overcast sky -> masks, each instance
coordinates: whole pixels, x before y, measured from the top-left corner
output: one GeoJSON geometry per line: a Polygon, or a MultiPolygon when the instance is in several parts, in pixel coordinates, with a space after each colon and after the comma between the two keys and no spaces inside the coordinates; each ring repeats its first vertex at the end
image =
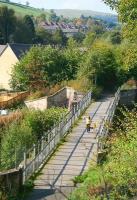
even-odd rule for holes
{"type": "MultiPolygon", "coordinates": [[[[32,6],[41,8],[50,9],[73,9],[90,10],[96,11],[107,12],[114,13],[114,11],[110,10],[110,8],[104,4],[102,0],[28,0],[30,4],[32,6]]],[[[27,0],[11,0],[11,1],[23,3],[24,4],[27,0]]]]}

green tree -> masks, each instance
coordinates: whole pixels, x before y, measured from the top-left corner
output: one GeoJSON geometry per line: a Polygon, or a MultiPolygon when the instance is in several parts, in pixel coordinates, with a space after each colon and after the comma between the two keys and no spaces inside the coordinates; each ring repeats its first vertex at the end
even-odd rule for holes
{"type": "Polygon", "coordinates": [[[94,79],[96,81],[94,81],[98,86],[102,87],[106,90],[111,90],[117,87],[118,82],[117,84],[118,78],[117,80],[118,66],[113,49],[113,47],[107,43],[105,42],[100,41],[96,41],[92,47],[87,53],[83,62],[82,63],[80,70],[80,72],[79,72],[81,77],[83,76],[87,77],[90,81],[94,79]]]}
{"type": "Polygon", "coordinates": [[[7,8],[9,7],[3,6],[5,7],[0,7],[0,31],[4,39],[4,43],[5,43],[9,42],[10,35],[14,33],[15,29],[16,19],[15,15],[14,10],[10,9],[7,8]]]}
{"type": "Polygon", "coordinates": [[[83,42],[84,46],[89,47],[91,47],[96,38],[96,34],[93,32],[88,32],[83,42]]]}
{"type": "Polygon", "coordinates": [[[19,90],[33,90],[33,91],[41,89],[46,87],[50,87],[55,84],[61,82],[65,78],[64,74],[66,69],[66,59],[58,48],[53,48],[50,46],[45,46],[47,47],[41,46],[43,47],[32,47],[30,51],[24,56],[20,62],[14,66],[12,73],[12,78],[11,82],[12,88],[19,90]]]}
{"type": "Polygon", "coordinates": [[[69,38],[68,43],[66,49],[63,50],[65,58],[67,63],[66,72],[66,79],[69,80],[75,79],[77,75],[77,73],[79,69],[81,60],[84,53],[79,47],[78,49],[78,46],[76,42],[73,38],[69,38]]]}
{"type": "Polygon", "coordinates": [[[36,30],[36,34],[35,43],[40,43],[48,45],[46,44],[52,44],[53,43],[52,38],[52,34],[48,31],[43,28],[37,28],[36,30]]]}
{"type": "Polygon", "coordinates": [[[104,28],[103,24],[99,23],[95,24],[94,24],[90,27],[90,31],[96,33],[98,35],[100,35],[104,33],[105,31],[105,26],[104,28]]]}
{"type": "Polygon", "coordinates": [[[14,33],[13,38],[14,42],[18,43],[22,43],[31,44],[34,42],[35,37],[36,37],[34,24],[32,18],[29,16],[27,15],[23,18],[18,18],[16,22],[16,29],[14,33]]]}
{"type": "Polygon", "coordinates": [[[137,36],[136,38],[137,32],[137,9],[136,11],[137,6],[137,2],[134,0],[119,0],[121,1],[115,0],[104,0],[104,2],[111,6],[111,7],[116,9],[118,12],[120,21],[123,23],[123,33],[124,37],[128,38],[129,39],[132,41],[137,41],[137,36]]]}
{"type": "Polygon", "coordinates": [[[123,67],[124,71],[125,70],[127,74],[127,79],[134,78],[136,81],[137,79],[137,52],[136,43],[132,43],[126,42],[125,44],[121,45],[120,50],[119,48],[119,52],[121,59],[121,63],[123,67]]]}
{"type": "Polygon", "coordinates": [[[73,37],[74,41],[75,39],[77,43],[82,43],[85,38],[85,34],[81,32],[76,33],[73,37]]]}
{"type": "Polygon", "coordinates": [[[36,17],[36,22],[38,26],[40,24],[38,23],[45,22],[47,19],[47,15],[44,13],[42,13],[42,14],[36,17]]]}
{"type": "Polygon", "coordinates": [[[25,16],[24,16],[23,20],[25,24],[28,28],[28,29],[30,36],[30,37],[34,38],[35,36],[35,28],[33,20],[31,17],[32,16],[27,15],[25,16]]]}
{"type": "Polygon", "coordinates": [[[52,41],[54,45],[57,45],[62,46],[60,45],[65,46],[66,45],[67,39],[65,35],[61,29],[57,29],[59,30],[56,30],[54,34],[52,36],[52,41]]]}
{"type": "Polygon", "coordinates": [[[118,31],[115,31],[111,32],[110,36],[110,40],[112,44],[120,44],[122,40],[122,37],[120,32],[118,31]]]}

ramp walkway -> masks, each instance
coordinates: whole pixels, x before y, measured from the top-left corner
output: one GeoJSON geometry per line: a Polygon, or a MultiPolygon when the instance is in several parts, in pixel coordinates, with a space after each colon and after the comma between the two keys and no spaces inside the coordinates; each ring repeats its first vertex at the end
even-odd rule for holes
{"type": "Polygon", "coordinates": [[[90,163],[96,163],[97,154],[98,146],[98,141],[97,137],[100,126],[105,117],[109,114],[110,110],[114,104],[115,99],[113,95],[108,97],[104,97],[103,99],[91,104],[84,114],[75,126],[70,134],[66,137],[66,141],[60,146],[42,170],[40,174],[35,181],[35,186],[32,192],[27,200],[61,200],[68,199],[69,194],[71,193],[74,188],[74,184],[73,180],[76,176],[80,175],[84,172],[90,167],[90,163]],[[89,133],[86,132],[85,125],[85,121],[84,116],[86,116],[89,115],[92,117],[92,123],[96,122],[97,127],[89,133]]]}

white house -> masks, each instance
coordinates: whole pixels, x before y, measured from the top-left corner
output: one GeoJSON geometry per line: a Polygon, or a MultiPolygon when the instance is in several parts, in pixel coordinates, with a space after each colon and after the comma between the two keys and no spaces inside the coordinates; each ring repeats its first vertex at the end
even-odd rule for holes
{"type": "Polygon", "coordinates": [[[6,45],[0,45],[0,89],[5,89],[9,90],[11,89],[9,84],[11,77],[11,72],[13,67],[20,59],[23,54],[31,48],[31,45],[23,44],[8,44],[6,45]]]}

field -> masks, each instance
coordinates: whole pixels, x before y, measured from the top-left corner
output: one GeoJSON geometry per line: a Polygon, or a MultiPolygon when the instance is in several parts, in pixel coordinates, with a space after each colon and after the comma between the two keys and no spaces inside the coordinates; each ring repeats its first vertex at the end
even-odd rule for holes
{"type": "Polygon", "coordinates": [[[43,13],[44,12],[40,9],[35,8],[31,7],[27,7],[27,6],[15,3],[10,3],[12,2],[8,3],[6,2],[0,1],[0,6],[7,6],[9,8],[14,9],[17,15],[29,15],[27,14],[32,15],[35,17],[43,13]]]}
{"type": "MultiPolygon", "coordinates": [[[[89,10],[79,10],[63,9],[59,9],[57,10],[53,10],[56,12],[57,16],[59,16],[63,15],[65,17],[74,18],[78,18],[82,15],[87,16],[91,16],[95,18],[104,20],[104,21],[117,23],[118,20],[116,15],[111,14],[107,13],[97,12],[89,10]]],[[[10,2],[8,3],[1,0],[0,1],[0,6],[8,6],[10,8],[14,9],[17,15],[28,15],[33,15],[34,17],[38,16],[43,13],[46,13],[48,17],[50,10],[46,10],[44,11],[41,9],[36,8],[28,6],[27,6],[17,3],[10,2]]]]}

